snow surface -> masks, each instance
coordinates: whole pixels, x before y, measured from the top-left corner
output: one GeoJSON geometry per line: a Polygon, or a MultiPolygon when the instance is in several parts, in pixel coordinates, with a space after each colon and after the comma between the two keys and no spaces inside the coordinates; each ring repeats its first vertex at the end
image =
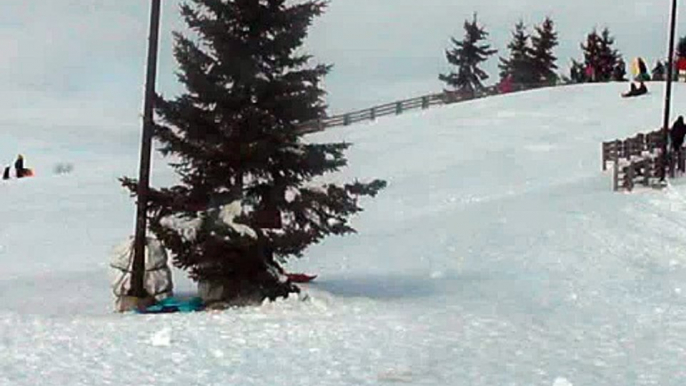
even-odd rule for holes
{"type": "MultiPolygon", "coordinates": [[[[611,175],[600,171],[600,142],[660,127],[663,88],[649,83],[652,94],[636,99],[619,99],[627,84],[577,86],[525,92],[414,112],[311,135],[313,141],[345,140],[355,144],[348,153],[351,165],[333,179],[384,178],[390,185],[376,198],[363,200],[364,211],[353,222],[360,233],[343,238],[331,238],[309,250],[306,258],[291,263],[288,270],[319,274],[301,297],[262,306],[215,313],[150,315],[114,314],[107,273],[111,249],[129,236],[133,228],[134,204],[115,179],[136,173],[139,133],[100,136],[86,131],[62,135],[46,129],[39,132],[4,127],[0,152],[9,164],[19,148],[37,177],[0,183],[0,306],[0,385],[454,385],[683,385],[686,371],[686,186],[677,179],[665,190],[641,189],[632,194],[611,192],[611,175]],[[53,174],[57,163],[73,163],[71,174],[53,174]]],[[[175,178],[156,156],[154,182],[163,186],[175,178]]],[[[686,86],[675,85],[675,114],[682,112],[686,86]]],[[[190,293],[194,287],[177,271],[175,288],[190,293]]]]}

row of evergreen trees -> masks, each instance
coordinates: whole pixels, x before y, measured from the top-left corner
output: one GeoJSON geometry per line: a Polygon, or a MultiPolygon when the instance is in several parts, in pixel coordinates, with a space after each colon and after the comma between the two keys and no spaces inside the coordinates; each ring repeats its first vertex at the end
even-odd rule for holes
{"type": "MultiPolygon", "coordinates": [[[[512,33],[512,39],[507,46],[509,53],[507,57],[500,57],[500,82],[505,81],[519,85],[528,86],[554,84],[559,81],[574,82],[599,82],[613,80],[626,80],[625,64],[620,53],[613,47],[614,39],[607,28],[598,33],[596,29],[587,35],[586,41],[581,44],[584,59],[580,62],[573,59],[569,78],[558,76],[557,58],[554,54],[554,49],[559,43],[553,20],[549,16],[539,25],[533,26],[533,33],[529,32],[526,25],[521,21],[516,24],[512,33]]],[[[497,53],[486,41],[488,34],[483,26],[479,25],[476,13],[472,20],[464,22],[465,35],[462,40],[451,38],[454,47],[446,51],[447,61],[455,67],[454,71],[439,75],[439,79],[446,83],[448,87],[463,94],[471,95],[485,88],[483,82],[489,78],[488,74],[480,68],[481,64],[497,53]]]]}

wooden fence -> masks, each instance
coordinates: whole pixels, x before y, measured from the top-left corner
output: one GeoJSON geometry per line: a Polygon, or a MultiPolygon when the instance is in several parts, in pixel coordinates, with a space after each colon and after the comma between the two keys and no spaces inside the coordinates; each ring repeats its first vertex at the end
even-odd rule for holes
{"type": "Polygon", "coordinates": [[[627,159],[633,156],[640,156],[644,152],[653,152],[662,148],[664,137],[662,130],[658,130],[646,133],[640,133],[632,137],[622,140],[619,139],[602,143],[602,170],[605,171],[607,167],[607,162],[611,162],[616,163],[618,159],[625,158],[627,159]]]}
{"type": "Polygon", "coordinates": [[[646,133],[640,133],[632,137],[622,140],[615,140],[602,143],[602,168],[604,172],[607,167],[607,162],[611,162],[613,166],[613,190],[617,191],[622,189],[630,191],[639,183],[645,186],[649,186],[662,177],[662,173],[667,173],[671,178],[675,177],[677,169],[683,172],[686,168],[686,153],[682,147],[677,156],[669,155],[666,159],[662,155],[662,148],[664,141],[664,134],[661,129],[646,133]]]}
{"type": "Polygon", "coordinates": [[[445,103],[446,93],[440,93],[438,94],[431,94],[376,106],[370,108],[324,118],[316,121],[306,122],[302,127],[302,133],[309,133],[324,130],[331,127],[340,126],[344,126],[363,121],[374,120],[378,117],[389,115],[398,115],[409,110],[422,109],[426,109],[432,106],[445,103]]]}
{"type": "MultiPolygon", "coordinates": [[[[364,121],[373,121],[382,116],[391,115],[398,115],[406,111],[420,109],[426,109],[432,106],[462,102],[482,98],[488,96],[499,94],[498,86],[489,86],[472,94],[447,91],[425,95],[418,97],[375,106],[370,108],[327,117],[303,123],[300,127],[302,133],[310,133],[324,130],[328,128],[339,126],[345,126],[364,121]]],[[[513,85],[512,92],[524,91],[530,89],[551,86],[550,84],[537,83],[539,84],[517,84],[513,85]]]]}
{"type": "Polygon", "coordinates": [[[656,153],[651,153],[643,156],[633,156],[628,159],[621,159],[616,162],[613,167],[613,190],[617,191],[621,189],[632,191],[638,182],[644,186],[650,186],[652,182],[661,177],[661,163],[662,157],[656,153]]]}

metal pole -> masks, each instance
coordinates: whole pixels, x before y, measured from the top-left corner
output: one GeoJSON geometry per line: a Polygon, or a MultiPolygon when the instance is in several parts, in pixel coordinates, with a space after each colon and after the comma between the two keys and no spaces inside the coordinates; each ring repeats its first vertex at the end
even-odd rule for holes
{"type": "Polygon", "coordinates": [[[669,41],[668,54],[667,79],[665,95],[663,125],[663,133],[662,156],[663,164],[661,170],[661,181],[664,181],[666,177],[667,161],[667,148],[671,100],[672,84],[674,61],[674,53],[677,6],[677,0],[673,0],[672,3],[669,41]]]}
{"type": "Polygon", "coordinates": [[[145,263],[144,258],[146,239],[147,217],[147,198],[149,187],[149,180],[151,159],[152,137],[154,127],[153,116],[153,107],[155,95],[155,89],[159,32],[161,0],[152,0],[150,24],[150,32],[148,46],[146,83],[144,107],[138,190],[137,191],[137,208],[134,243],[134,251],[132,268],[131,287],[130,295],[139,298],[143,298],[147,296],[144,286],[144,279],[145,263]]]}

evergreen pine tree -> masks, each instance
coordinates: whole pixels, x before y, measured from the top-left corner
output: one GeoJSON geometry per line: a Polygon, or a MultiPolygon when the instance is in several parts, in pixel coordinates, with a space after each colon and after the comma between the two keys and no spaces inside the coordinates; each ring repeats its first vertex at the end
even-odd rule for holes
{"type": "Polygon", "coordinates": [[[515,25],[515,29],[512,33],[512,40],[507,46],[510,51],[509,59],[500,58],[501,63],[499,67],[501,71],[500,74],[501,79],[511,76],[512,81],[516,84],[531,85],[538,83],[537,72],[534,62],[532,49],[530,45],[530,36],[526,30],[525,24],[521,21],[515,25]]]}
{"type": "Polygon", "coordinates": [[[445,74],[439,74],[439,79],[444,82],[452,89],[466,95],[472,96],[477,92],[484,88],[482,81],[488,79],[488,75],[478,66],[498,51],[491,49],[490,45],[482,42],[487,38],[488,34],[483,27],[478,25],[476,13],[471,22],[465,20],[464,25],[465,35],[461,42],[452,37],[451,40],[455,47],[450,50],[446,50],[446,57],[448,62],[452,65],[457,67],[457,72],[452,72],[445,74]]]}
{"type": "Polygon", "coordinates": [[[605,28],[599,35],[595,29],[587,35],[586,43],[581,45],[584,55],[584,60],[586,68],[590,70],[593,75],[590,81],[605,82],[612,80],[618,65],[621,55],[613,47],[614,39],[610,34],[609,29],[605,28]]]}
{"type": "Polygon", "coordinates": [[[614,80],[614,74],[621,61],[624,68],[622,58],[618,51],[613,48],[614,38],[611,36],[608,28],[604,28],[601,34],[600,41],[600,56],[599,65],[600,67],[598,73],[600,81],[607,81],[614,80]]]}
{"type": "Polygon", "coordinates": [[[556,62],[557,58],[553,55],[553,50],[558,44],[558,35],[554,28],[554,24],[551,18],[547,17],[541,25],[535,27],[535,34],[531,36],[532,46],[532,59],[535,67],[536,75],[536,79],[552,85],[557,81],[558,77],[556,73],[557,67],[556,62]]]}
{"type": "Polygon", "coordinates": [[[584,70],[594,73],[590,77],[586,74],[585,79],[590,82],[599,81],[599,76],[598,71],[601,66],[600,61],[600,37],[595,29],[587,35],[586,43],[581,45],[584,56],[584,70]]]}
{"type": "MultiPolygon", "coordinates": [[[[174,156],[173,166],[180,177],[175,186],[151,189],[149,200],[149,229],[173,255],[175,266],[187,270],[191,278],[220,291],[217,298],[238,304],[285,296],[299,288],[280,276],[282,263],[289,257],[302,255],[307,247],[329,235],[341,235],[354,232],[348,217],[362,210],[357,203],[360,195],[374,195],[385,186],[385,182],[313,185],[312,179],[345,166],[344,152],[348,143],[310,144],[301,141],[300,123],[324,116],[325,106],[320,81],[330,68],[326,65],[309,65],[311,57],[299,51],[314,18],[324,11],[325,1],[311,0],[294,3],[284,0],[189,0],[180,7],[184,20],[194,34],[189,37],[175,32],[174,54],[180,67],[178,78],[187,91],[174,99],[157,98],[155,137],[164,156],[174,156]]],[[[122,178],[122,184],[135,194],[137,180],[122,178]]]]}

